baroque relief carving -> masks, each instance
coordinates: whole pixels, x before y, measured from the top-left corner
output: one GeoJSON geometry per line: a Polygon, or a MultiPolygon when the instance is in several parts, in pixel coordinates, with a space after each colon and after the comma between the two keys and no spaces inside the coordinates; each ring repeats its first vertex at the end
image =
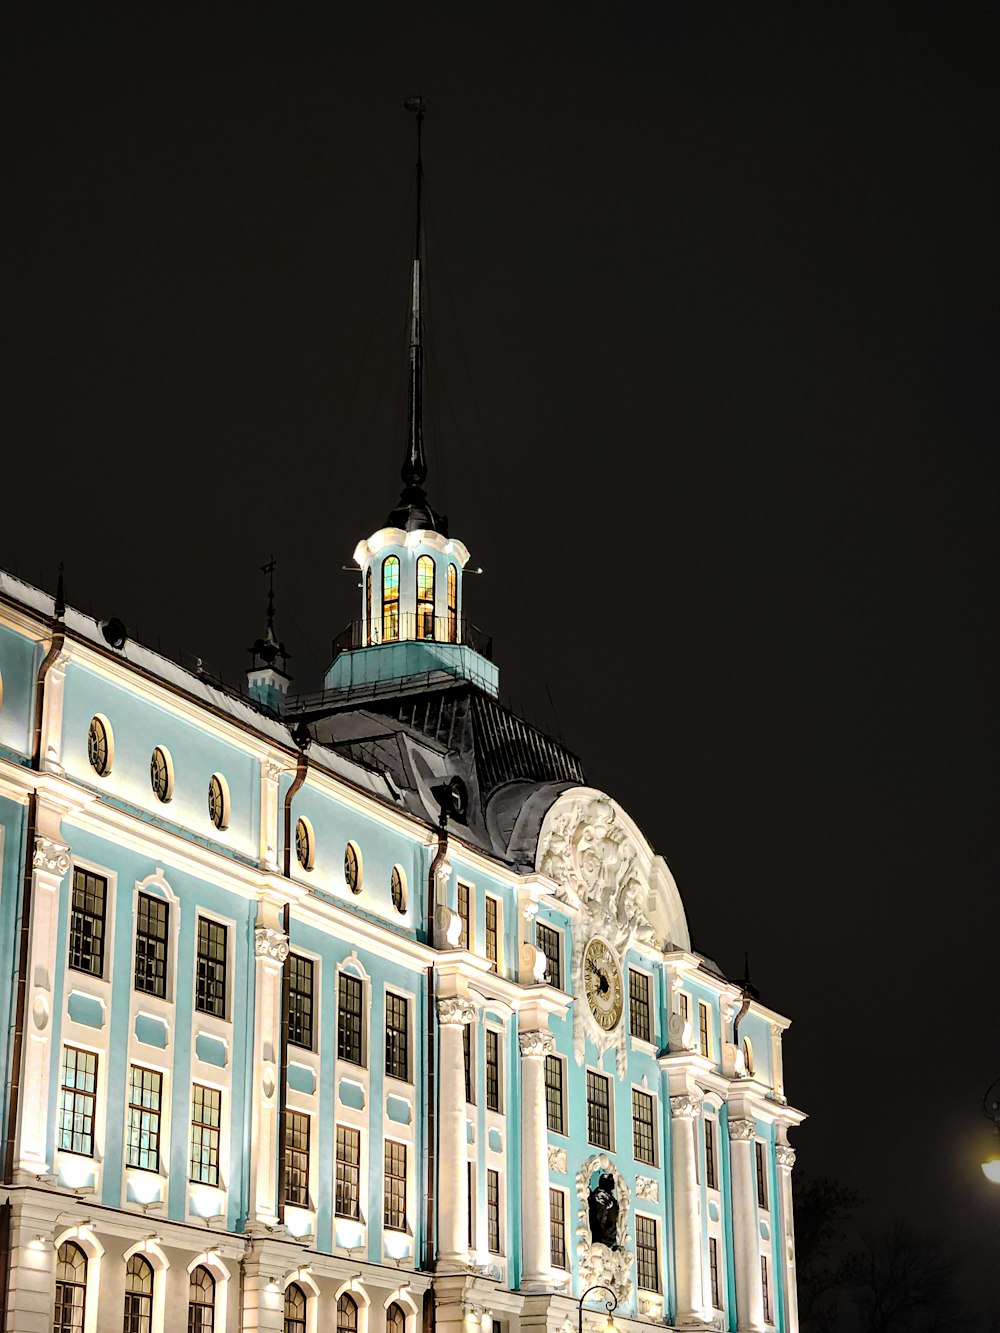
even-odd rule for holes
{"type": "Polygon", "coordinates": [[[701,1098],[688,1094],[670,1097],[671,1115],[678,1118],[695,1119],[700,1117],[702,1109],[702,1103],[701,1098]]]}
{"type": "Polygon", "coordinates": [[[521,1055],[525,1057],[540,1057],[555,1053],[555,1040],[554,1035],[549,1028],[520,1031],[518,1036],[521,1055]]]}
{"type": "Polygon", "coordinates": [[[776,1158],[778,1166],[790,1169],[794,1166],[796,1158],[796,1152],[791,1146],[778,1144],[776,1148],[776,1158]]]}
{"type": "Polygon", "coordinates": [[[728,1123],[729,1136],[732,1141],[749,1141],[754,1139],[756,1132],[756,1124],[754,1119],[730,1119],[728,1123]]]}
{"type": "Polygon", "coordinates": [[[35,870],[41,870],[56,875],[61,878],[67,871],[70,865],[70,850],[69,846],[42,835],[38,835],[35,840],[32,864],[35,870]]]}
{"type": "Polygon", "coordinates": [[[475,1005],[469,1000],[463,997],[456,996],[438,999],[437,1004],[438,1021],[442,1025],[466,1025],[475,1021],[475,1005]]]}
{"type": "Polygon", "coordinates": [[[639,1198],[647,1199],[655,1202],[659,1200],[659,1185],[657,1180],[653,1178],[644,1176],[636,1176],[636,1193],[639,1198]]]}
{"type": "Polygon", "coordinates": [[[255,953],[257,957],[268,958],[282,963],[287,958],[289,951],[288,936],[282,931],[268,926],[257,926],[255,930],[255,953]]]}
{"type": "Polygon", "coordinates": [[[567,1153],[566,1149],[549,1145],[548,1148],[548,1165],[550,1170],[563,1174],[567,1172],[567,1153]]]}
{"type": "Polygon", "coordinates": [[[621,1174],[608,1156],[600,1152],[586,1160],[576,1176],[576,1189],[579,1203],[577,1232],[581,1282],[584,1288],[597,1284],[605,1284],[612,1289],[620,1302],[628,1301],[632,1293],[630,1271],[635,1258],[629,1248],[628,1223],[630,1192],[621,1174]],[[616,1249],[593,1240],[590,1224],[590,1199],[592,1178],[597,1171],[613,1178],[618,1208],[616,1231],[616,1249]]]}

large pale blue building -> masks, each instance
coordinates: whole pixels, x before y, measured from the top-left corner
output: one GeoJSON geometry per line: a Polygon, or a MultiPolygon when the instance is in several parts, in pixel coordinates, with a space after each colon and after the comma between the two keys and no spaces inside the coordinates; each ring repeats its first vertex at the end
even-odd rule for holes
{"type": "Polygon", "coordinates": [[[294,696],[270,617],[242,695],[184,668],[12,576],[0,572],[0,943],[9,962],[0,972],[3,1158],[0,1273],[9,1332],[389,1332],[574,1329],[585,1289],[587,1327],[615,1300],[615,1325],[797,1333],[788,1131],[803,1118],[785,1099],[781,1041],[788,1022],[694,948],[671,871],[613,796],[589,787],[579,759],[503,705],[490,645],[465,618],[463,571],[470,554],[427,501],[422,439],[419,239],[414,278],[410,422],[400,499],[382,526],[356,546],[361,588],[358,618],[338,640],[321,694],[294,696]]]}

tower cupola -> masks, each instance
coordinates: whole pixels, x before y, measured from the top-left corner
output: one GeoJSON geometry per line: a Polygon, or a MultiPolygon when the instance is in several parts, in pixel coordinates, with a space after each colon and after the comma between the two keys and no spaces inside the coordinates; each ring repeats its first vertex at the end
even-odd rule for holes
{"type": "Polygon", "coordinates": [[[251,649],[251,667],[247,674],[248,690],[253,700],[273,713],[282,713],[291,678],[286,669],[289,655],[284,645],[276,636],[274,624],[275,607],[274,596],[274,574],[276,563],[272,554],[268,563],[260,569],[269,578],[266,617],[266,627],[264,635],[256,639],[251,649]]]}

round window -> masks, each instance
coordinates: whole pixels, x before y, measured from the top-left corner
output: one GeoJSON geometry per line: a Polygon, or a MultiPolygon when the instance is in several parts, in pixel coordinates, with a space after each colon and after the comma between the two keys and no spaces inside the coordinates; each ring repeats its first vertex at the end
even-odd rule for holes
{"type": "Polygon", "coordinates": [[[357,894],[361,893],[362,880],[360,854],[356,845],[352,842],[348,842],[345,849],[344,860],[344,872],[346,885],[352,893],[357,894]]]}
{"type": "Polygon", "coordinates": [[[219,774],[213,774],[210,780],[208,792],[208,807],[210,818],[215,827],[221,831],[228,827],[229,819],[229,805],[228,786],[224,778],[219,774]]]}
{"type": "Polygon", "coordinates": [[[312,828],[308,821],[304,818],[299,818],[296,823],[295,834],[295,844],[296,856],[302,868],[309,871],[313,868],[315,852],[312,828]]]}
{"type": "Polygon", "coordinates": [[[110,773],[112,749],[110,728],[108,723],[100,716],[95,716],[89,725],[87,738],[88,758],[91,766],[98,775],[103,777],[110,773]]]}
{"type": "Polygon", "coordinates": [[[396,911],[401,914],[406,912],[406,885],[404,873],[399,866],[395,866],[392,871],[391,882],[391,900],[396,911]]]}
{"type": "Polygon", "coordinates": [[[164,748],[158,746],[153,751],[150,763],[150,774],[152,789],[158,800],[165,803],[171,799],[172,795],[173,779],[172,766],[169,754],[164,748]]]}

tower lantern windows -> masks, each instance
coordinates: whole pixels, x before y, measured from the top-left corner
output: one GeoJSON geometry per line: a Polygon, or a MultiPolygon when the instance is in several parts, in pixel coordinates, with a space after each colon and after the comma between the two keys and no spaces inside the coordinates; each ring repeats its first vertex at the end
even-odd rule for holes
{"type": "Polygon", "coordinates": [[[416,567],[417,587],[416,620],[416,638],[421,639],[434,639],[435,601],[435,567],[433,558],[428,555],[423,555],[418,558],[416,567]]]}
{"type": "Polygon", "coordinates": [[[448,564],[447,573],[447,639],[449,643],[458,643],[458,577],[457,566],[452,562],[448,564]]]}
{"type": "Polygon", "coordinates": [[[398,556],[390,555],[385,559],[382,569],[382,637],[385,642],[398,640],[400,635],[399,603],[400,569],[398,556]]]}

